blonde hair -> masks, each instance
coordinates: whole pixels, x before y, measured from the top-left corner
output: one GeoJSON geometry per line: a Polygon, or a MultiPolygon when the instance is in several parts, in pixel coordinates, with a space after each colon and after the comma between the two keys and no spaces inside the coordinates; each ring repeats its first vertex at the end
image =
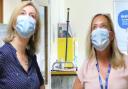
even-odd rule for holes
{"type": "MultiPolygon", "coordinates": [[[[113,24],[111,19],[109,15],[107,14],[96,14],[93,18],[91,23],[89,31],[87,35],[87,42],[88,40],[86,47],[87,45],[86,50],[86,54],[88,59],[94,59],[92,58],[96,57],[94,47],[93,47],[91,42],[91,38],[92,24],[95,18],[99,16],[103,16],[108,20],[108,24],[111,30],[111,32],[112,30],[114,34],[115,33],[114,30],[113,24]]],[[[111,42],[111,46],[110,44],[111,48],[110,47],[111,51],[111,55],[112,53],[111,58],[111,65],[114,67],[112,68],[116,68],[123,67],[125,63],[124,64],[123,54],[121,54],[117,46],[116,38],[114,36],[114,38],[111,42]]]]}
{"type": "Polygon", "coordinates": [[[25,7],[29,5],[33,7],[36,11],[36,24],[35,31],[34,35],[30,37],[27,48],[31,51],[29,52],[35,53],[36,52],[38,48],[37,49],[40,38],[40,30],[41,26],[39,13],[35,5],[30,1],[24,1],[19,5],[17,6],[13,12],[9,22],[8,29],[8,35],[6,39],[5,38],[5,42],[11,42],[13,39],[15,34],[17,34],[14,28],[15,24],[16,26],[16,21],[17,17],[20,13],[21,10],[25,7]]]}

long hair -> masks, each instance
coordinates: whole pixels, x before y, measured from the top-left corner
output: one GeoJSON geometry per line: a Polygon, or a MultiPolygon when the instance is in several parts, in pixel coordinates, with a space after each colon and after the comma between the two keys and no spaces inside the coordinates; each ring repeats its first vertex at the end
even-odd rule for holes
{"type": "MultiPolygon", "coordinates": [[[[106,14],[96,14],[93,18],[91,23],[89,31],[87,35],[87,43],[86,47],[87,45],[86,50],[86,54],[88,59],[92,59],[96,57],[96,54],[93,46],[91,42],[91,38],[92,26],[94,19],[99,16],[103,16],[108,20],[108,24],[112,32],[115,33],[114,28],[112,21],[110,17],[110,15],[106,14]]],[[[115,36],[114,39],[111,41],[110,48],[111,51],[110,51],[112,55],[111,56],[111,65],[114,67],[112,68],[116,68],[123,67],[125,65],[123,57],[123,56],[122,52],[121,54],[117,46],[117,42],[115,36]]]]}
{"type": "Polygon", "coordinates": [[[15,34],[17,34],[14,27],[15,27],[16,23],[17,16],[19,15],[21,10],[25,7],[29,5],[31,5],[36,11],[36,24],[35,31],[34,35],[30,37],[27,47],[29,51],[30,50],[31,53],[33,53],[37,52],[37,49],[40,38],[40,30],[41,26],[39,13],[35,5],[30,1],[22,1],[24,2],[20,3],[21,4],[17,6],[13,12],[9,22],[8,29],[8,33],[7,38],[3,41],[7,42],[11,42],[13,39],[15,34]]]}

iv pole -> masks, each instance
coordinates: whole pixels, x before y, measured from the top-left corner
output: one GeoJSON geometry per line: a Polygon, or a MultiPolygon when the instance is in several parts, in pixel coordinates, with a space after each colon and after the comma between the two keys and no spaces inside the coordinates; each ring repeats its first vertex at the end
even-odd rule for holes
{"type": "Polygon", "coordinates": [[[65,57],[65,62],[67,62],[67,58],[68,50],[68,33],[69,21],[69,12],[70,8],[67,8],[67,25],[66,38],[66,44],[65,57]]]}

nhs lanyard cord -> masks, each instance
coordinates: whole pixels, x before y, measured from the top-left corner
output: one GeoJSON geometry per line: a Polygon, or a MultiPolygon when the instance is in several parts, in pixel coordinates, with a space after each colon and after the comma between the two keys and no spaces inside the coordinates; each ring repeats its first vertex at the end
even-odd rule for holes
{"type": "MultiPolygon", "coordinates": [[[[108,81],[111,68],[111,65],[109,64],[107,73],[105,81],[105,89],[108,89],[108,81]]],[[[99,66],[98,61],[97,62],[96,66],[97,68],[99,79],[99,81],[101,89],[103,89],[102,79],[101,79],[99,66]]]]}

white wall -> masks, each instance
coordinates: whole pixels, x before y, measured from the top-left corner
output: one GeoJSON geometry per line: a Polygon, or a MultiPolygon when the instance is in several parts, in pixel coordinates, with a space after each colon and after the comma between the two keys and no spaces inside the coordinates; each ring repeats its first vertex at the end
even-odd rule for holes
{"type": "Polygon", "coordinates": [[[72,29],[73,33],[75,33],[75,35],[78,40],[78,49],[79,55],[78,53],[79,57],[78,55],[79,64],[78,66],[80,65],[82,61],[86,58],[85,51],[86,47],[85,49],[85,45],[87,41],[85,41],[86,33],[89,27],[90,21],[91,23],[92,16],[93,16],[97,13],[110,13],[113,17],[113,0],[65,0],[65,11],[66,13],[66,9],[69,8],[70,8],[70,22],[72,29]]]}

